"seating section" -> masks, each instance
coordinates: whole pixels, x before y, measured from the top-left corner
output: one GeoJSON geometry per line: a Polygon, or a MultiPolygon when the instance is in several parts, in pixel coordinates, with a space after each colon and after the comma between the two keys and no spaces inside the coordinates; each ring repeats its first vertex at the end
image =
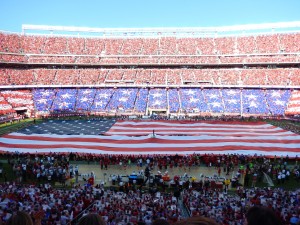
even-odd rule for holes
{"type": "Polygon", "coordinates": [[[210,111],[201,89],[185,89],[185,88],[179,90],[181,102],[182,104],[182,108],[186,113],[203,112],[208,112],[210,111]]]}
{"type": "Polygon", "coordinates": [[[96,94],[96,89],[79,89],[77,93],[76,102],[75,112],[76,111],[90,111],[90,109],[93,103],[94,98],[96,94]]]}
{"type": "Polygon", "coordinates": [[[146,112],[147,105],[148,101],[148,89],[139,89],[137,95],[134,108],[136,113],[142,113],[146,112]]]}
{"type": "Polygon", "coordinates": [[[221,115],[225,114],[234,115],[263,115],[272,116],[293,115],[299,114],[300,110],[299,103],[300,90],[278,89],[264,89],[204,88],[171,88],[167,89],[161,88],[79,88],[37,88],[32,90],[6,90],[0,92],[0,111],[1,115],[13,113],[17,110],[26,110],[31,114],[35,111],[37,115],[43,114],[69,112],[116,113],[145,114],[149,111],[153,111],[157,110],[168,111],[172,114],[183,113],[209,115],[221,115]]]}
{"type": "Polygon", "coordinates": [[[4,115],[8,114],[15,113],[15,111],[12,106],[8,103],[2,95],[0,92],[0,115],[4,115]]]}
{"type": "Polygon", "coordinates": [[[77,91],[76,89],[59,89],[56,94],[56,96],[54,100],[52,105],[51,110],[55,112],[59,112],[64,111],[62,112],[70,111],[70,112],[74,111],[75,107],[77,91]]]}
{"type": "Polygon", "coordinates": [[[79,111],[110,112],[114,111],[144,113],[149,109],[154,110],[168,110],[172,113],[180,112],[195,113],[226,113],[237,114],[242,113],[258,115],[282,115],[297,112],[297,91],[268,89],[253,89],[263,85],[289,87],[294,88],[300,86],[300,69],[295,67],[269,68],[265,67],[233,68],[214,68],[206,67],[202,68],[178,67],[174,68],[160,67],[165,64],[193,65],[198,64],[246,64],[251,63],[256,64],[272,62],[279,63],[300,63],[299,51],[300,33],[274,33],[258,35],[243,34],[239,36],[217,37],[171,37],[159,35],[145,38],[128,36],[119,38],[103,37],[76,37],[48,35],[26,35],[12,34],[0,32],[0,63],[30,63],[30,67],[11,67],[5,66],[0,69],[0,86],[12,86],[25,89],[30,85],[41,86],[34,91],[1,91],[1,113],[13,112],[17,107],[24,107],[31,111],[35,109],[39,112],[59,112],[64,111],[75,112],[79,111]],[[248,85],[247,89],[241,90],[227,87],[237,85],[248,85]],[[152,89],[142,89],[137,85],[152,85],[157,87],[152,89]],[[113,65],[133,65],[129,68],[115,67],[107,67],[113,65]],[[181,88],[185,85],[198,85],[203,89],[190,87],[181,88]],[[49,85],[64,85],[63,88],[53,89],[49,85]],[[58,63],[75,65],[73,67],[57,66],[58,63]],[[156,65],[159,67],[143,67],[144,63],[156,65]],[[111,88],[121,84],[129,88],[111,88]],[[215,85],[227,88],[221,89],[211,88],[215,85]],[[31,66],[36,63],[43,63],[43,66],[31,66]],[[175,85],[168,90],[163,86],[175,85]],[[77,89],[73,88],[78,85],[85,85],[77,89]],[[94,65],[106,65],[100,68],[94,65]],[[42,85],[46,85],[48,89],[43,89],[42,85]],[[95,89],[95,85],[102,88],[95,89]]]}
{"type": "Polygon", "coordinates": [[[287,105],[286,104],[290,98],[291,94],[291,91],[289,90],[268,90],[265,95],[266,97],[267,104],[269,107],[270,113],[273,115],[283,115],[285,111],[287,105]]]}
{"type": "Polygon", "coordinates": [[[6,77],[9,78],[8,83],[5,84],[8,85],[25,85],[32,84],[34,83],[34,79],[33,75],[32,70],[10,69],[6,69],[6,77]]]}
{"type": "Polygon", "coordinates": [[[166,89],[162,89],[156,88],[154,89],[150,89],[149,94],[148,107],[152,109],[167,109],[167,96],[166,89]]]}
{"type": "Polygon", "coordinates": [[[220,90],[218,89],[205,89],[201,92],[203,92],[204,98],[205,98],[209,108],[210,108],[210,111],[214,113],[223,113],[224,111],[224,105],[223,100],[221,96],[220,90]]]}
{"type": "Polygon", "coordinates": [[[0,33],[0,60],[7,62],[54,63],[104,64],[119,63],[153,63],[157,64],[164,63],[200,63],[204,64],[235,63],[276,62],[299,62],[299,58],[297,55],[300,51],[299,43],[300,39],[300,33],[296,33],[253,35],[247,35],[232,37],[178,37],[168,37],[154,36],[150,38],[130,37],[111,38],[107,37],[96,38],[84,37],[80,38],[76,37],[23,35],[0,33]],[[148,56],[161,56],[152,58],[148,56]],[[291,55],[283,53],[293,53],[291,55]]]}
{"type": "Polygon", "coordinates": [[[116,84],[126,84],[128,83],[136,85],[145,84],[158,85],[183,85],[188,84],[211,85],[271,85],[292,86],[300,86],[300,68],[257,69],[253,68],[249,69],[177,69],[173,70],[169,69],[57,69],[53,69],[29,69],[25,70],[15,69],[0,69],[0,85],[87,85],[116,84]]]}
{"type": "Polygon", "coordinates": [[[108,104],[114,92],[114,89],[108,88],[110,89],[98,89],[96,93],[94,101],[91,107],[91,111],[105,111],[106,107],[108,104]]]}
{"type": "Polygon", "coordinates": [[[284,52],[300,52],[300,47],[298,43],[300,42],[300,34],[298,33],[291,33],[287,34],[280,34],[279,39],[280,37],[280,50],[284,52]]]}
{"type": "Polygon", "coordinates": [[[35,108],[38,112],[43,113],[48,113],[52,110],[51,109],[53,102],[54,98],[55,100],[56,90],[54,89],[37,89],[33,90],[33,97],[35,108]]]}
{"type": "Polygon", "coordinates": [[[241,111],[241,90],[237,89],[222,89],[221,92],[222,97],[224,101],[224,109],[226,113],[240,113],[241,111]]]}
{"type": "Polygon", "coordinates": [[[29,110],[27,112],[31,114],[34,110],[34,104],[32,94],[33,93],[29,90],[8,90],[4,91],[1,91],[1,94],[7,102],[11,105],[14,110],[21,110],[25,109],[29,110]]]}
{"type": "Polygon", "coordinates": [[[179,109],[181,109],[181,103],[179,97],[179,90],[175,89],[170,89],[168,92],[169,96],[168,94],[169,109],[170,113],[175,113],[179,112],[179,109]]]}
{"type": "Polygon", "coordinates": [[[137,94],[138,89],[136,88],[127,89],[125,88],[118,88],[114,93],[108,105],[107,106],[107,110],[111,111],[113,110],[117,110],[120,112],[124,112],[129,110],[132,111],[134,110],[135,102],[137,94]]]}
{"type": "Polygon", "coordinates": [[[265,95],[263,90],[259,89],[248,89],[242,91],[242,103],[243,113],[250,114],[254,114],[269,115],[270,113],[270,109],[269,111],[265,95]]]}
{"type": "Polygon", "coordinates": [[[285,115],[300,115],[300,90],[295,90],[291,92],[291,96],[288,104],[287,109],[285,113],[287,114],[285,115]]]}

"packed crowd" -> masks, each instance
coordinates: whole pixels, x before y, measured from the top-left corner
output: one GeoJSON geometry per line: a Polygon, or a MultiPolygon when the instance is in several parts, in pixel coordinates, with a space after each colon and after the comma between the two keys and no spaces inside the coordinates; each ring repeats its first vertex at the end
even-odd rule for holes
{"type": "Polygon", "coordinates": [[[286,110],[291,114],[297,112],[297,101],[298,91],[267,89],[268,90],[256,89],[199,89],[195,88],[167,89],[157,88],[153,89],[125,88],[120,88],[116,89],[110,88],[93,89],[95,88],[83,89],[68,89],[34,89],[32,92],[28,90],[22,90],[14,91],[12,90],[0,92],[0,115],[15,113],[15,108],[26,109],[28,114],[32,114],[35,108],[39,113],[60,112],[97,112],[130,112],[145,113],[147,107],[151,109],[169,109],[170,113],[176,113],[180,112],[191,113],[223,113],[261,115],[284,115],[286,110]],[[292,103],[289,103],[289,98],[294,99],[292,103]]]}
{"type": "Polygon", "coordinates": [[[291,95],[294,93],[289,90],[281,90],[269,89],[265,90],[259,89],[201,89],[193,88],[171,89],[156,88],[150,89],[126,88],[76,89],[37,89],[33,90],[33,98],[36,109],[41,113],[54,111],[55,112],[67,111],[70,112],[92,112],[96,111],[105,112],[129,112],[146,113],[146,109],[167,111],[169,109],[170,113],[176,113],[180,112],[187,113],[224,113],[258,115],[284,115],[286,109],[291,95]]]}
{"type": "MultiPolygon", "coordinates": [[[[9,166],[11,165],[16,179],[20,182],[25,182],[28,180],[39,182],[43,181],[54,182],[59,182],[63,183],[69,178],[75,176],[75,168],[71,165],[69,165],[69,157],[61,154],[40,155],[20,154],[7,154],[9,166]]],[[[77,170],[78,173],[78,167],[77,170]]]]}
{"type": "Polygon", "coordinates": [[[100,69],[34,69],[23,70],[17,69],[0,69],[0,85],[94,85],[105,84],[154,85],[173,85],[196,84],[204,86],[209,85],[270,85],[293,86],[300,85],[300,69],[294,68],[279,68],[275,69],[255,68],[249,69],[173,69],[100,69]]]}
{"type": "MultiPolygon", "coordinates": [[[[157,219],[163,219],[170,223],[174,223],[183,219],[183,211],[186,206],[191,216],[203,216],[214,219],[220,224],[243,224],[246,211],[253,206],[263,206],[273,209],[283,224],[290,224],[290,220],[300,219],[300,190],[287,191],[280,188],[257,188],[253,184],[255,173],[259,181],[261,171],[265,171],[274,180],[282,179],[283,170],[289,171],[288,164],[292,165],[295,170],[291,171],[290,177],[285,179],[296,179],[300,182],[298,159],[291,159],[287,157],[275,158],[268,158],[263,156],[229,155],[175,155],[100,155],[71,153],[66,155],[55,153],[46,155],[33,154],[4,153],[2,157],[8,158],[9,163],[14,167],[27,171],[25,177],[33,181],[37,179],[36,185],[22,185],[18,179],[14,182],[5,182],[0,185],[1,190],[0,216],[5,223],[17,210],[28,212],[33,217],[38,212],[43,212],[42,224],[59,224],[64,225],[82,215],[90,213],[96,213],[102,216],[106,224],[150,224],[157,219]],[[42,174],[48,169],[54,171],[58,168],[65,168],[65,172],[74,176],[77,168],[70,168],[69,162],[82,160],[89,162],[99,162],[99,166],[103,169],[108,168],[112,165],[120,165],[120,161],[125,165],[136,165],[142,168],[148,167],[150,168],[157,167],[162,170],[174,167],[188,167],[204,165],[209,167],[222,168],[229,173],[234,168],[240,168],[239,176],[248,173],[252,175],[252,184],[249,189],[238,184],[235,194],[229,195],[226,190],[220,189],[210,184],[206,185],[206,181],[200,185],[195,185],[193,179],[190,185],[178,185],[174,192],[168,193],[163,193],[153,189],[147,192],[139,188],[134,188],[126,184],[120,184],[119,190],[105,190],[101,184],[89,185],[82,185],[76,184],[70,189],[61,190],[53,187],[49,184],[39,184],[40,178],[35,174],[36,178],[29,176],[40,170],[42,174]],[[178,197],[182,198],[185,207],[179,204],[178,197]],[[181,195],[174,194],[178,191],[181,195]]],[[[18,169],[14,172],[18,174],[18,169]]]]}
{"type": "Polygon", "coordinates": [[[223,55],[263,53],[278,53],[283,52],[288,53],[299,52],[299,47],[296,43],[300,42],[300,37],[299,33],[286,33],[252,36],[254,35],[233,37],[216,37],[212,38],[208,37],[203,38],[195,37],[171,37],[143,38],[120,38],[116,39],[112,38],[89,38],[45,36],[37,36],[23,35],[0,33],[0,38],[2,41],[0,52],[43,54],[81,55],[176,55],[223,55]]]}
{"type": "Polygon", "coordinates": [[[276,188],[275,189],[269,188],[238,188],[237,195],[225,195],[224,193],[215,191],[206,191],[184,190],[182,194],[185,202],[193,216],[199,215],[212,218],[220,224],[243,224],[246,211],[253,206],[262,206],[273,209],[276,215],[280,218],[282,224],[294,224],[290,221],[299,221],[300,219],[299,203],[300,199],[300,189],[293,191],[287,191],[276,188]]]}
{"type": "Polygon", "coordinates": [[[300,60],[297,53],[283,54],[284,53],[277,54],[255,55],[250,56],[246,55],[217,55],[219,56],[211,55],[195,55],[191,56],[177,55],[170,55],[166,56],[162,55],[141,55],[137,56],[115,55],[114,56],[108,55],[91,55],[43,55],[28,55],[13,53],[0,53],[0,61],[5,62],[23,63],[34,64],[32,63],[48,64],[52,63],[57,64],[84,65],[137,65],[135,64],[144,65],[154,64],[157,65],[163,65],[167,64],[176,65],[192,65],[199,64],[203,65],[208,64],[210,65],[246,64],[252,65],[265,63],[298,63],[300,60]]]}
{"type": "Polygon", "coordinates": [[[286,55],[278,53],[295,53],[299,52],[299,46],[296,45],[300,39],[299,33],[288,33],[251,36],[203,38],[187,37],[179,37],[135,38],[87,38],[44,36],[28,36],[13,34],[0,33],[1,44],[0,49],[2,61],[29,62],[52,63],[86,63],[90,64],[105,63],[158,63],[162,64],[167,63],[229,63],[262,62],[278,62],[289,61],[296,62],[300,60],[297,54],[286,55]],[[257,54],[252,57],[248,57],[247,54],[257,54]],[[26,55],[28,54],[39,54],[37,55],[26,55]],[[150,55],[159,57],[148,57],[150,55]],[[14,54],[4,54],[6,53],[16,53],[14,54]],[[169,57],[161,57],[167,55],[169,57]]]}

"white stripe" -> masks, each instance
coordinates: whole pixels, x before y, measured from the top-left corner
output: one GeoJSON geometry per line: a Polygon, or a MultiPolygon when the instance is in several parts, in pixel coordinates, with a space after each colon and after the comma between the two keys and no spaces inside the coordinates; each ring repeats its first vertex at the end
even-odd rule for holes
{"type": "Polygon", "coordinates": [[[151,133],[154,129],[155,131],[166,130],[171,130],[178,131],[176,130],[182,131],[186,131],[191,130],[195,131],[200,130],[225,130],[229,132],[229,131],[234,130],[242,130],[240,131],[246,130],[250,132],[255,131],[259,131],[263,132],[268,131],[278,131],[282,130],[282,129],[278,127],[270,129],[271,128],[266,129],[256,128],[252,129],[254,128],[238,127],[223,128],[211,127],[192,127],[188,128],[178,127],[155,127],[151,128],[139,127],[134,127],[118,126],[114,126],[111,129],[131,130],[144,130],[151,131],[151,133]]]}
{"type": "MultiPolygon", "coordinates": [[[[169,136],[155,134],[155,139],[170,140],[213,140],[217,139],[222,140],[222,139],[227,140],[232,139],[236,140],[237,138],[240,140],[248,140],[246,139],[255,140],[300,140],[300,135],[296,136],[295,135],[291,136],[288,136],[284,135],[280,137],[276,136],[275,137],[269,136],[262,136],[260,135],[259,137],[253,136],[244,136],[240,137],[228,136],[216,136],[208,135],[186,136],[169,136]]],[[[36,137],[59,138],[63,139],[64,138],[72,138],[83,139],[90,138],[102,140],[145,140],[151,138],[152,138],[152,133],[145,136],[132,136],[134,137],[126,136],[122,136],[114,135],[110,136],[88,135],[68,135],[46,134],[31,134],[27,135],[22,133],[17,133],[16,132],[9,134],[12,135],[28,137],[36,137]]],[[[292,132],[289,133],[293,134],[292,132]]]]}
{"type": "Polygon", "coordinates": [[[171,122],[140,122],[126,121],[124,122],[117,122],[112,128],[116,127],[114,126],[131,125],[159,125],[172,127],[175,126],[180,127],[184,126],[189,127],[195,127],[199,126],[210,127],[215,127],[219,126],[232,127],[252,128],[255,127],[260,128],[258,127],[266,128],[275,127],[269,124],[253,125],[249,125],[237,124],[224,124],[220,123],[218,124],[202,123],[204,122],[183,123],[183,124],[171,122]]]}
{"type": "MultiPolygon", "coordinates": [[[[137,136],[133,137],[125,136],[120,136],[116,135],[110,136],[92,135],[66,135],[48,134],[26,134],[14,132],[15,133],[10,133],[10,135],[23,136],[36,137],[40,137],[59,138],[76,138],[81,139],[92,138],[104,140],[144,140],[149,138],[150,136],[150,134],[143,136],[137,136]]],[[[0,139],[1,141],[1,137],[0,139]]]]}
{"type": "Polygon", "coordinates": [[[221,151],[200,151],[202,152],[189,151],[171,152],[167,151],[139,152],[134,152],[126,151],[128,152],[119,151],[115,151],[95,150],[80,149],[72,148],[63,148],[55,149],[51,148],[47,149],[40,149],[37,151],[34,149],[11,148],[1,148],[1,150],[12,152],[35,153],[40,152],[38,153],[60,152],[71,152],[99,154],[107,154],[124,155],[128,154],[133,155],[148,155],[159,154],[163,155],[176,154],[182,155],[199,154],[233,154],[254,155],[281,156],[285,156],[294,157],[299,156],[299,152],[280,152],[273,151],[271,152],[267,151],[247,150],[242,150],[244,149],[229,151],[231,150],[221,151]]]}
{"type": "MultiPolygon", "coordinates": [[[[189,132],[184,134],[205,135],[223,136],[230,135],[234,135],[239,136],[237,135],[262,136],[277,136],[290,135],[294,135],[294,133],[288,131],[284,132],[276,133],[260,133],[242,132],[228,132],[230,133],[222,132],[215,132],[211,133],[207,132],[203,132],[197,131],[199,132],[189,132]]],[[[131,131],[127,132],[109,132],[111,131],[107,132],[104,134],[111,135],[148,135],[152,133],[153,132],[135,132],[131,131]]],[[[174,135],[175,134],[182,134],[179,132],[163,132],[155,131],[155,133],[160,134],[174,135]]]]}
{"type": "Polygon", "coordinates": [[[300,149],[300,144],[292,144],[270,143],[262,143],[244,142],[240,142],[237,140],[233,142],[229,142],[207,143],[201,143],[201,141],[198,143],[182,143],[184,144],[176,143],[172,144],[168,143],[164,144],[165,143],[146,143],[126,144],[122,143],[118,144],[111,143],[79,142],[72,142],[64,141],[66,142],[46,141],[39,141],[25,140],[2,138],[0,142],[8,144],[13,144],[36,145],[44,145],[42,146],[51,145],[73,145],[96,146],[102,146],[116,148],[141,148],[139,149],[148,148],[167,148],[178,147],[182,148],[195,147],[213,147],[236,146],[240,146],[263,147],[274,147],[289,148],[293,148],[300,149]]]}
{"type": "Polygon", "coordinates": [[[290,109],[289,107],[287,111],[298,111],[296,112],[300,111],[300,107],[290,107],[290,109]]]}

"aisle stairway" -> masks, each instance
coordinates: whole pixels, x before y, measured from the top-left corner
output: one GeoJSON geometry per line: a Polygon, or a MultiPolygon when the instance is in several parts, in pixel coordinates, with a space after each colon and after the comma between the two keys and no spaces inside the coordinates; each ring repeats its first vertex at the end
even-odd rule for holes
{"type": "Polygon", "coordinates": [[[181,216],[182,218],[186,218],[190,217],[190,213],[189,213],[187,208],[184,204],[181,198],[180,198],[178,202],[178,204],[180,208],[181,216]]]}

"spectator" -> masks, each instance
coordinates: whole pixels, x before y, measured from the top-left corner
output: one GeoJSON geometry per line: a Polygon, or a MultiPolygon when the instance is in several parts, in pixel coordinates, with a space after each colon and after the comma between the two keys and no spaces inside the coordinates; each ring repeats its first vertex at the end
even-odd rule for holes
{"type": "Polygon", "coordinates": [[[282,224],[280,220],[272,210],[268,208],[264,207],[255,206],[251,208],[250,208],[246,214],[247,225],[280,225],[282,224]]]}
{"type": "Polygon", "coordinates": [[[213,219],[204,217],[202,216],[195,216],[197,217],[192,217],[181,221],[176,223],[176,225],[218,225],[218,223],[216,223],[213,219]]]}
{"type": "Polygon", "coordinates": [[[78,225],[106,225],[105,221],[103,219],[100,215],[95,213],[90,213],[92,214],[88,214],[84,216],[79,220],[78,225]]]}
{"type": "MultiPolygon", "coordinates": [[[[34,224],[29,214],[25,212],[21,211],[17,211],[19,212],[16,212],[16,214],[12,215],[9,220],[8,220],[6,224],[9,225],[34,225],[34,224]]],[[[40,221],[38,223],[34,223],[37,225],[41,224],[40,221]]]]}
{"type": "Polygon", "coordinates": [[[157,219],[153,221],[152,224],[153,225],[169,225],[169,222],[167,220],[163,219],[157,219]]]}

